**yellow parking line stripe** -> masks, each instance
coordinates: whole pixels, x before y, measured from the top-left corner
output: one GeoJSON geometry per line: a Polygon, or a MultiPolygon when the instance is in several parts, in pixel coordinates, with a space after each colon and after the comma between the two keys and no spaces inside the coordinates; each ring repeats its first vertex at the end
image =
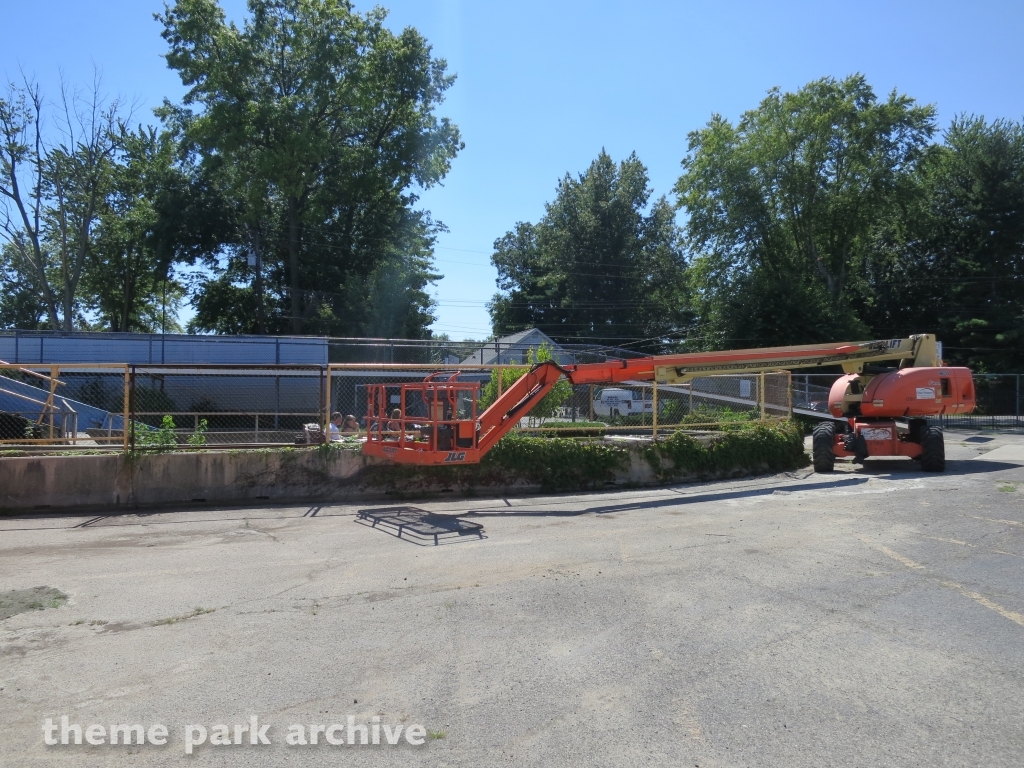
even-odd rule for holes
{"type": "Polygon", "coordinates": [[[859,540],[868,545],[877,549],[891,558],[910,568],[924,570],[925,566],[890,549],[880,544],[871,541],[862,537],[858,537],[859,540]]]}
{"type": "MultiPolygon", "coordinates": [[[[1024,627],[1024,614],[1010,610],[990,600],[983,595],[966,588],[956,582],[941,580],[940,584],[945,587],[956,591],[981,605],[1024,627]]],[[[924,570],[925,566],[913,560],[882,545],[858,536],[858,539],[869,546],[877,549],[893,559],[912,569],[924,570]]]]}
{"type": "Polygon", "coordinates": [[[975,520],[976,519],[1012,525],[1024,527],[1024,523],[1016,521],[1001,519],[996,519],[984,517],[974,516],[975,520]]]}
{"type": "Polygon", "coordinates": [[[962,546],[974,548],[977,545],[970,544],[970,543],[954,539],[938,537],[932,536],[922,535],[923,538],[954,544],[962,546]]]}
{"type": "Polygon", "coordinates": [[[1005,608],[980,594],[967,589],[961,585],[954,582],[942,581],[941,584],[946,587],[957,591],[985,607],[1024,627],[1024,614],[1018,613],[1005,608]]]}

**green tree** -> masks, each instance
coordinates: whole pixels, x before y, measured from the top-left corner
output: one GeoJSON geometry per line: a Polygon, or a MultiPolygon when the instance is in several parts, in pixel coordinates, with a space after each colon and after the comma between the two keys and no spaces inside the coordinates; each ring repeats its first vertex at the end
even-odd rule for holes
{"type": "Polygon", "coordinates": [[[910,205],[886,218],[878,242],[878,255],[866,274],[874,299],[872,308],[878,330],[885,335],[900,335],[922,329],[937,333],[944,342],[945,358],[984,371],[1019,371],[1024,369],[1024,126],[1016,122],[963,116],[956,118],[945,132],[943,141],[917,175],[918,190],[910,205]]]}
{"type": "MultiPolygon", "coordinates": [[[[511,367],[492,370],[489,381],[482,389],[478,405],[480,413],[487,409],[498,397],[498,382],[501,381],[501,391],[505,392],[529,370],[535,363],[549,361],[553,359],[550,347],[545,343],[535,350],[531,348],[528,352],[526,367],[511,367]]],[[[572,395],[572,385],[567,379],[560,379],[542,400],[529,410],[532,417],[547,418],[556,415],[557,411],[572,395]]]]}
{"type": "Polygon", "coordinates": [[[613,343],[620,339],[650,339],[654,349],[687,324],[684,262],[680,248],[680,234],[674,220],[674,210],[663,197],[651,202],[647,170],[634,153],[617,165],[604,150],[585,172],[574,179],[568,173],[559,184],[554,201],[546,205],[545,215],[538,224],[520,223],[494,243],[492,262],[498,270],[498,292],[489,306],[495,333],[501,335],[535,326],[553,338],[570,341],[582,339],[613,343]]]}
{"type": "Polygon", "coordinates": [[[24,263],[25,245],[19,247],[11,243],[4,243],[0,248],[0,328],[38,329],[43,326],[47,308],[40,298],[40,293],[33,284],[31,268],[24,263]]]}
{"type": "Polygon", "coordinates": [[[880,101],[860,74],[839,81],[829,78],[814,81],[792,94],[773,89],[755,110],[744,113],[737,125],[716,114],[703,129],[691,133],[683,173],[675,186],[679,207],[686,209],[688,246],[695,255],[692,284],[703,327],[699,343],[708,348],[821,341],[870,332],[855,310],[866,288],[861,278],[878,220],[913,193],[915,170],[927,153],[934,126],[934,110],[894,91],[880,101]]]}
{"type": "MultiPolygon", "coordinates": [[[[413,210],[416,188],[428,188],[444,177],[462,144],[456,127],[434,113],[453,81],[443,60],[433,59],[425,39],[411,27],[396,35],[383,25],[386,12],[379,8],[360,15],[349,2],[334,0],[248,0],[249,16],[241,28],[227,23],[217,0],[179,0],[159,15],[170,50],[166,58],[189,88],[182,109],[164,108],[165,117],[178,121],[235,200],[246,241],[213,284],[199,295],[197,321],[207,328],[223,328],[224,298],[251,293],[257,319],[263,314],[262,268],[249,289],[240,281],[247,268],[237,264],[252,249],[266,267],[268,327],[301,333],[351,325],[351,314],[343,306],[382,265],[403,261],[407,274],[419,264],[423,254],[407,250],[410,239],[430,244],[437,228],[427,217],[413,210]]],[[[422,268],[408,285],[433,278],[430,271],[422,268]]]]}
{"type": "Polygon", "coordinates": [[[110,171],[109,189],[100,209],[95,237],[84,282],[102,327],[114,331],[152,331],[165,328],[163,318],[167,300],[171,302],[172,331],[177,327],[173,320],[176,308],[184,294],[183,287],[171,278],[173,252],[162,248],[156,234],[160,217],[158,202],[168,183],[176,147],[167,134],[159,135],[154,128],[140,128],[137,133],[122,131],[119,143],[123,162],[115,163],[110,171]]]}
{"type": "Polygon", "coordinates": [[[53,107],[55,134],[50,138],[42,131],[47,105],[38,85],[28,80],[21,87],[9,85],[6,96],[0,99],[0,233],[15,255],[7,260],[37,295],[50,327],[71,330],[82,321],[81,283],[90,255],[101,205],[108,191],[112,164],[116,149],[116,135],[122,109],[117,98],[106,103],[101,96],[98,76],[88,91],[74,90],[62,83],[59,102],[53,107]]]}

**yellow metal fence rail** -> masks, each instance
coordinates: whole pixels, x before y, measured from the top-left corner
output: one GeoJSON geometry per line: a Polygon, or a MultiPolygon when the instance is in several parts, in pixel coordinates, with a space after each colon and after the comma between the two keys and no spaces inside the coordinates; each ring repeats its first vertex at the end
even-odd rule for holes
{"type": "MultiPolygon", "coordinates": [[[[132,365],[121,363],[89,363],[46,365],[13,365],[0,361],[0,450],[189,450],[223,447],[258,447],[302,443],[324,428],[335,411],[362,420],[366,412],[366,384],[394,384],[396,401],[399,384],[417,382],[440,369],[435,365],[400,364],[262,365],[132,365]]],[[[590,436],[659,434],[678,429],[719,429],[728,424],[786,418],[792,415],[792,386],[789,372],[701,377],[681,386],[636,381],[604,386],[559,384],[556,398],[520,421],[516,430],[529,434],[590,436]]],[[[477,382],[492,399],[500,394],[508,371],[526,371],[523,365],[458,365],[443,370],[459,373],[460,381],[477,382]]]]}

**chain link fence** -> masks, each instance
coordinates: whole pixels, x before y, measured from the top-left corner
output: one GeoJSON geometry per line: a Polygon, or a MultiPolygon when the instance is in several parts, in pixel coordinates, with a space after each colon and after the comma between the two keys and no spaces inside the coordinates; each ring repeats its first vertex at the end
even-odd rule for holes
{"type": "Polygon", "coordinates": [[[829,413],[828,397],[832,385],[842,374],[812,374],[792,373],[792,399],[794,411],[800,414],[812,416],[819,414],[823,417],[827,417],[829,413]]]}
{"type": "MultiPolygon", "coordinates": [[[[151,450],[292,445],[316,440],[334,412],[353,416],[364,430],[368,384],[394,384],[387,397],[399,406],[399,385],[420,382],[440,368],[433,364],[244,365],[137,365],[109,364],[13,365],[0,362],[0,448],[151,450]]],[[[650,435],[677,429],[718,429],[730,424],[786,418],[793,413],[828,418],[828,393],[838,374],[790,374],[784,372],[701,377],[684,384],[623,383],[614,385],[572,385],[563,380],[551,394],[516,425],[519,431],[565,436],[650,435]]],[[[975,376],[978,403],[975,413],[936,418],[943,426],[973,428],[1024,428],[1021,374],[980,374],[975,376]]],[[[524,370],[523,366],[458,365],[459,381],[477,386],[481,412],[501,392],[496,371],[524,370]]],[[[407,405],[406,418],[424,416],[413,402],[407,405]]]]}
{"type": "Polygon", "coordinates": [[[771,373],[710,376],[696,378],[688,384],[677,386],[668,385],[659,387],[661,422],[667,426],[714,428],[727,424],[783,418],[791,416],[790,375],[787,371],[771,373]]]}
{"type": "Polygon", "coordinates": [[[111,364],[16,366],[0,362],[0,445],[39,446],[124,446],[125,396],[129,383],[128,366],[111,364]]]}
{"type": "MultiPolygon", "coordinates": [[[[459,371],[459,380],[479,386],[481,411],[501,392],[496,371],[525,370],[519,362],[530,357],[533,346],[491,344],[490,349],[463,342],[391,344],[372,340],[331,340],[332,357],[350,355],[360,361],[327,365],[181,364],[174,365],[106,363],[16,364],[0,360],[0,449],[37,447],[136,450],[208,447],[289,445],[314,439],[334,412],[354,416],[365,430],[367,384],[395,384],[388,396],[398,403],[400,384],[419,382],[441,368],[459,371]],[[500,364],[465,363],[482,352],[484,358],[504,361],[500,364]],[[402,358],[427,362],[401,364],[391,360],[402,358]]],[[[718,429],[724,425],[799,415],[828,418],[828,392],[839,374],[781,373],[702,377],[681,385],[629,382],[613,385],[572,385],[565,381],[516,426],[521,431],[558,435],[651,434],[679,428],[718,429]]],[[[985,428],[1024,428],[1024,395],[1021,374],[975,374],[977,406],[973,414],[944,416],[934,420],[946,427],[985,428]]],[[[556,351],[564,364],[621,359],[626,350],[584,348],[556,351]]],[[[426,416],[412,404],[406,417],[426,416]]]]}
{"type": "MultiPolygon", "coordinates": [[[[0,367],[8,372],[0,383],[0,441],[75,439],[73,434],[106,429],[109,443],[122,426],[113,418],[100,427],[83,421],[74,400],[123,418],[123,373],[127,363],[152,372],[142,374],[139,424],[158,428],[166,415],[172,416],[176,431],[196,431],[205,418],[208,429],[226,444],[233,440],[278,441],[311,414],[316,422],[332,410],[361,415],[366,399],[357,389],[359,376],[388,375],[397,382],[418,380],[395,366],[460,367],[485,384],[493,367],[528,363],[544,336],[524,332],[502,340],[470,341],[316,337],[225,336],[0,330],[0,367]],[[344,382],[331,385],[332,406],[311,406],[309,393],[295,398],[291,409],[277,405],[278,378],[260,366],[292,366],[284,397],[303,388],[290,380],[297,376],[316,378],[328,366],[373,366],[376,370],[342,374],[344,382]],[[209,396],[187,384],[189,374],[159,373],[160,366],[207,370],[207,364],[230,364],[254,371],[251,375],[220,373],[209,396]],[[48,378],[53,362],[69,377],[51,393],[47,382],[23,371],[29,368],[48,378]],[[158,392],[167,393],[168,381],[177,392],[171,409],[158,392]],[[250,409],[243,392],[251,388],[257,404],[250,409]],[[268,405],[268,386],[274,390],[273,404],[268,405]],[[160,375],[172,376],[161,384],[160,375]]],[[[523,429],[539,429],[546,425],[568,420],[572,429],[586,429],[580,422],[594,421],[594,429],[627,429],[652,426],[656,420],[663,426],[712,425],[750,418],[749,392],[757,392],[758,380],[713,383],[709,376],[706,383],[660,388],[657,420],[653,412],[653,390],[648,384],[645,394],[629,384],[621,397],[608,386],[596,406],[589,388],[575,389],[554,414],[531,418],[523,429]],[[613,402],[617,397],[630,405],[620,408],[613,402]]],[[[1022,374],[975,374],[978,407],[970,414],[938,418],[946,426],[1024,428],[1022,374]]],[[[792,409],[797,415],[828,417],[828,392],[839,374],[796,373],[792,377],[792,409]]],[[[556,362],[567,364],[603,362],[644,356],[635,350],[589,344],[556,344],[550,348],[556,362]]],[[[766,380],[764,393],[753,398],[765,401],[766,418],[776,413],[781,398],[773,393],[771,380],[766,380]]]]}
{"type": "MultiPolygon", "coordinates": [[[[329,364],[354,364],[363,363],[381,365],[388,364],[442,366],[482,366],[527,364],[538,348],[538,342],[468,341],[452,341],[440,339],[416,340],[388,339],[328,338],[327,343],[329,364]]],[[[642,357],[643,353],[627,349],[589,344],[559,344],[549,347],[554,360],[561,364],[576,364],[642,357]]]]}
{"type": "MultiPolygon", "coordinates": [[[[642,435],[681,428],[719,429],[728,424],[786,418],[791,415],[790,373],[774,373],[701,377],[682,385],[658,385],[648,382],[629,382],[613,385],[573,385],[564,380],[517,424],[516,430],[566,436],[617,433],[642,435]]],[[[390,405],[398,409],[401,402],[399,389],[401,384],[419,382],[438,369],[428,366],[407,366],[338,364],[329,366],[330,411],[362,419],[367,410],[367,386],[374,384],[395,385],[386,390],[390,405]]],[[[523,367],[506,365],[490,367],[460,365],[458,381],[479,384],[479,412],[483,411],[500,392],[498,371],[525,371],[523,367]]],[[[405,418],[426,417],[426,411],[419,413],[415,404],[407,404],[405,418]]]]}
{"type": "Polygon", "coordinates": [[[193,447],[294,444],[307,424],[324,424],[323,412],[325,373],[320,366],[239,367],[131,366],[129,419],[135,424],[135,447],[151,445],[156,440],[169,441],[168,430],[172,433],[176,443],[193,447]]]}
{"type": "Polygon", "coordinates": [[[103,448],[135,450],[241,446],[251,447],[292,444],[304,439],[306,424],[323,425],[327,368],[320,366],[146,366],[103,364],[57,365],[0,367],[0,444],[10,447],[103,448]]]}

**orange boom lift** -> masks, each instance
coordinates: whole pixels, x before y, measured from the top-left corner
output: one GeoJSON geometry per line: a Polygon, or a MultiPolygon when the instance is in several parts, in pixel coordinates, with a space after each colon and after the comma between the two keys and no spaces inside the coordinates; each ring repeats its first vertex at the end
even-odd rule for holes
{"type": "Polygon", "coordinates": [[[945,462],[942,429],[927,426],[926,417],[974,411],[975,395],[972,374],[967,368],[943,366],[933,334],[899,339],[655,356],[611,362],[562,366],[552,361],[538,362],[480,414],[477,407],[479,383],[459,381],[459,372],[437,372],[419,383],[399,385],[368,385],[367,436],[362,453],[405,463],[425,465],[476,463],[565,376],[572,384],[604,384],[653,380],[665,384],[680,384],[700,376],[764,372],[840,365],[846,373],[832,386],[828,407],[837,421],[819,423],[813,434],[814,469],[819,472],[832,471],[836,457],[906,456],[918,460],[925,471],[943,471],[945,462]],[[409,407],[425,412],[427,416],[406,417],[409,407]],[[398,419],[388,417],[391,407],[401,411],[398,419]]]}

